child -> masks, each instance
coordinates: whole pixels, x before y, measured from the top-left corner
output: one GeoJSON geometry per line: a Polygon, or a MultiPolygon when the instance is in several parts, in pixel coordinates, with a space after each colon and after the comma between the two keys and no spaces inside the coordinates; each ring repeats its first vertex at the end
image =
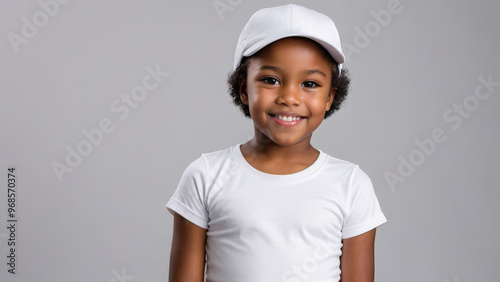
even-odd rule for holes
{"type": "Polygon", "coordinates": [[[369,177],[355,164],[329,156],[310,144],[312,134],[325,118],[337,110],[347,94],[349,82],[346,70],[341,68],[345,58],[341,50],[340,41],[335,25],[327,16],[297,5],[286,5],[260,10],[253,15],[242,31],[237,44],[233,72],[228,80],[233,101],[253,121],[255,136],[247,142],[227,149],[203,155],[187,167],[174,194],[166,206],[174,216],[174,227],[170,263],[169,281],[204,281],[206,264],[206,281],[255,282],[298,281],[374,281],[374,250],[375,228],[386,221],[381,210],[369,177]]]}

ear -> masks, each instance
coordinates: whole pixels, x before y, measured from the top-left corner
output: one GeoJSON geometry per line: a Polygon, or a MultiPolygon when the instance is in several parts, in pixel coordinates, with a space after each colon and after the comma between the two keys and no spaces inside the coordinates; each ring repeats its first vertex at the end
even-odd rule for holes
{"type": "Polygon", "coordinates": [[[240,85],[239,94],[240,94],[240,98],[244,105],[249,105],[248,100],[248,96],[246,92],[246,86],[244,82],[243,81],[240,85]]]}
{"type": "Polygon", "coordinates": [[[326,104],[325,111],[329,111],[334,100],[334,97],[337,90],[337,88],[332,88],[329,93],[327,99],[326,104]]]}

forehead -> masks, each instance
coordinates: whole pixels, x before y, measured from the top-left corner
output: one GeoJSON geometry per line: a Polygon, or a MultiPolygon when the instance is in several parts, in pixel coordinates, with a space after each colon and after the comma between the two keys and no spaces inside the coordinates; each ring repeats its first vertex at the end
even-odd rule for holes
{"type": "Polygon", "coordinates": [[[257,61],[269,63],[280,63],[292,64],[298,67],[302,66],[306,67],[309,65],[314,65],[331,69],[334,65],[333,59],[327,51],[318,43],[310,39],[302,37],[288,37],[276,41],[266,46],[251,57],[257,61]]]}

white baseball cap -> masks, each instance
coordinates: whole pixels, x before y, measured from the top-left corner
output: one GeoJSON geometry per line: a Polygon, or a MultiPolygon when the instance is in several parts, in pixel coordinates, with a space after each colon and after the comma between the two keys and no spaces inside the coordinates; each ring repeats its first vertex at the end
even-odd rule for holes
{"type": "Polygon", "coordinates": [[[327,50],[332,57],[338,64],[339,76],[342,68],[342,65],[345,61],[345,57],[342,51],[340,38],[334,22],[327,16],[316,11],[294,4],[286,5],[262,9],[254,13],[245,26],[240,34],[236,48],[234,60],[234,70],[239,66],[243,57],[248,57],[254,54],[266,46],[282,38],[296,36],[308,38],[318,43],[327,50]]]}

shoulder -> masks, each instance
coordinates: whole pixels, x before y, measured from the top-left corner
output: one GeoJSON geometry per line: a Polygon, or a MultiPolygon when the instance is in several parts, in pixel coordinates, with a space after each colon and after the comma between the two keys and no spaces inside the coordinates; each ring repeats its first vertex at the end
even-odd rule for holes
{"type": "Polygon", "coordinates": [[[201,154],[199,158],[190,163],[186,169],[186,173],[204,174],[205,175],[209,174],[209,171],[219,170],[216,168],[224,167],[231,163],[233,159],[231,154],[234,146],[224,149],[210,152],[201,154]]]}
{"type": "Polygon", "coordinates": [[[359,167],[358,165],[352,162],[338,158],[332,156],[328,154],[323,152],[326,156],[325,164],[325,168],[326,170],[333,171],[333,170],[337,172],[337,174],[342,174],[348,176],[352,175],[359,167]]]}
{"type": "Polygon", "coordinates": [[[232,158],[232,151],[234,147],[235,146],[232,146],[227,148],[210,152],[202,154],[202,158],[204,158],[207,162],[211,164],[222,161],[228,159],[232,158]]]}
{"type": "Polygon", "coordinates": [[[372,186],[371,181],[369,176],[362,170],[358,164],[331,156],[326,153],[325,171],[333,176],[340,178],[347,182],[350,189],[355,189],[361,186],[372,186]]]}
{"type": "Polygon", "coordinates": [[[350,170],[354,169],[355,165],[356,166],[358,165],[349,161],[337,158],[332,156],[327,153],[322,152],[326,155],[326,165],[331,166],[335,166],[333,167],[340,168],[350,170]]]}

